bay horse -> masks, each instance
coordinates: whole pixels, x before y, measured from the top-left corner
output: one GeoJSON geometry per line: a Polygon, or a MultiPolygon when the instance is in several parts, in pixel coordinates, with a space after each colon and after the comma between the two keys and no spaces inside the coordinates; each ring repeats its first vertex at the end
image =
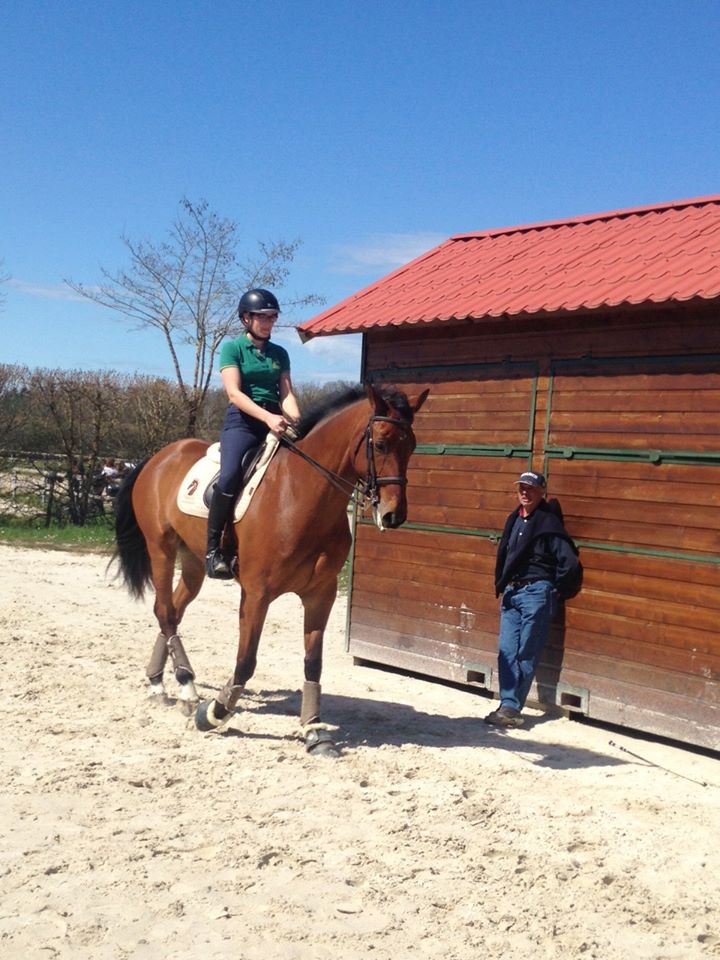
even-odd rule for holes
{"type": "Polygon", "coordinates": [[[304,680],[300,719],[306,750],[322,755],[336,755],[336,747],[320,716],[323,635],[337,593],[337,579],[352,544],[346,508],[358,484],[379,528],[398,528],[407,519],[406,470],[416,442],[411,423],[429,391],[412,400],[393,387],[377,388],[371,385],[331,398],[300,421],[297,441],[283,440],[241,521],[234,525],[237,578],[241,586],[239,642],[233,676],[214,699],[200,702],[194,683],[195,675],[177,631],[187,606],[198,594],[204,579],[207,520],[183,514],[176,503],[178,489],[193,463],[203,456],[209,444],[196,438],[173,442],[142,463],[125,479],[116,497],[116,559],[126,586],[139,599],[151,582],[155,591],[154,612],[160,628],[147,669],[151,694],[166,702],[162,673],[170,655],[179,687],[179,702],[201,731],[219,730],[228,722],[255,668],[261,634],[269,604],[284,593],[296,593],[304,607],[304,680]],[[180,576],[173,589],[176,558],[180,560],[180,576]]]}

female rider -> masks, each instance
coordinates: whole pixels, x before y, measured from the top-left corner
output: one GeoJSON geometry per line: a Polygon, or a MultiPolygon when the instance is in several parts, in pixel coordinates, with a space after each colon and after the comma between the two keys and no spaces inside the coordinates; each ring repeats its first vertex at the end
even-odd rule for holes
{"type": "Polygon", "coordinates": [[[205,565],[207,575],[212,578],[233,579],[233,558],[221,550],[222,534],[242,482],[242,461],[246,452],[263,441],[269,431],[282,435],[290,423],[299,419],[300,412],[291,381],[289,356],[285,349],[270,342],[272,329],[280,311],[276,297],[265,289],[255,288],[242,295],[237,312],[246,330],[237,339],[225,342],[221,348],[219,363],[222,381],[230,403],[225,416],[221,438],[221,456],[220,475],[215,485],[208,515],[208,536],[205,565]]]}

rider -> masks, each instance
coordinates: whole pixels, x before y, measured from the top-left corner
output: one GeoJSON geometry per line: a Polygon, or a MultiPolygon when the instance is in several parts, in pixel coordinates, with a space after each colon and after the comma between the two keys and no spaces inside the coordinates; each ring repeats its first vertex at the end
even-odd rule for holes
{"type": "Polygon", "coordinates": [[[289,355],[284,348],[270,342],[272,329],[280,311],[277,299],[269,290],[255,288],[244,293],[239,302],[238,315],[246,330],[236,339],[225,342],[221,348],[219,363],[223,384],[230,402],[226,412],[221,437],[221,457],[220,474],[214,489],[208,516],[208,536],[205,565],[207,576],[224,580],[233,578],[232,558],[222,552],[220,545],[224,528],[242,482],[242,460],[248,450],[262,442],[270,431],[282,435],[290,424],[301,416],[291,380],[289,355]]]}

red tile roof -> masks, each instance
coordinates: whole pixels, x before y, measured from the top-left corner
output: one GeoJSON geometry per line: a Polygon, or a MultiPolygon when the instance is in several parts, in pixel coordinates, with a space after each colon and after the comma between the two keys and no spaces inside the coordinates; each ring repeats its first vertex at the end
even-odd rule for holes
{"type": "Polygon", "coordinates": [[[663,303],[720,297],[720,195],[569,219],[454,236],[413,261],[306,322],[299,329],[303,340],[320,335],[359,332],[372,328],[408,324],[436,324],[455,319],[509,317],[591,310],[645,303],[663,303]]]}

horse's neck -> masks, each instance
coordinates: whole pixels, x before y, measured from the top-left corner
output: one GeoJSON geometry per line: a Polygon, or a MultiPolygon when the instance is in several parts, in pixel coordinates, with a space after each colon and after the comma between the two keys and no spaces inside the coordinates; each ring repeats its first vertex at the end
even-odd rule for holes
{"type": "Polygon", "coordinates": [[[353,465],[354,453],[357,448],[364,425],[364,421],[360,414],[366,405],[363,400],[339,411],[320,423],[299,443],[300,449],[327,469],[346,479],[355,479],[356,475],[353,465]]]}

